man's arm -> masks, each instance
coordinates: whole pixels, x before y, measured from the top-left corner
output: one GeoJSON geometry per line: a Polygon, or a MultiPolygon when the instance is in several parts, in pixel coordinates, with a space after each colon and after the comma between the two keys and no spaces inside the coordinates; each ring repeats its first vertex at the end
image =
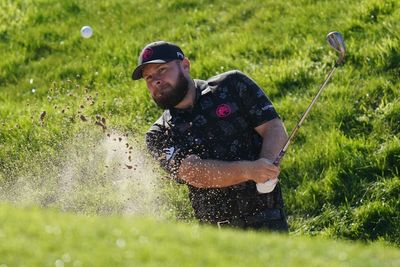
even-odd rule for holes
{"type": "Polygon", "coordinates": [[[195,155],[191,155],[183,160],[178,171],[178,177],[193,186],[200,188],[219,188],[233,185],[252,180],[258,183],[262,183],[268,180],[277,178],[279,174],[279,167],[274,166],[272,163],[278,155],[286,140],[287,136],[285,129],[280,119],[274,119],[254,128],[263,138],[263,144],[259,159],[255,161],[234,161],[232,162],[216,160],[204,160],[195,155]]]}
{"type": "Polygon", "coordinates": [[[287,141],[288,137],[285,127],[280,119],[277,118],[262,124],[254,129],[259,133],[259,135],[263,137],[263,143],[260,155],[260,158],[267,158],[270,162],[274,162],[278,156],[281,150],[287,141]]]}
{"type": "Polygon", "coordinates": [[[193,186],[200,188],[220,188],[234,185],[251,180],[255,181],[257,183],[261,183],[267,180],[276,178],[279,173],[279,168],[271,164],[268,160],[261,158],[255,161],[226,161],[202,159],[195,155],[190,155],[182,161],[178,173],[178,178],[193,186]]]}

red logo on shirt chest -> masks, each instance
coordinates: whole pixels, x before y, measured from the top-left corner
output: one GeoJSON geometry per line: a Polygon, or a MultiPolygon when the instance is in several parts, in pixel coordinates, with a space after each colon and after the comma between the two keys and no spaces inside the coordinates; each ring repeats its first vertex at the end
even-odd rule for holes
{"type": "Polygon", "coordinates": [[[220,104],[216,109],[216,115],[220,118],[224,118],[230,115],[231,113],[231,107],[227,104],[220,104]]]}

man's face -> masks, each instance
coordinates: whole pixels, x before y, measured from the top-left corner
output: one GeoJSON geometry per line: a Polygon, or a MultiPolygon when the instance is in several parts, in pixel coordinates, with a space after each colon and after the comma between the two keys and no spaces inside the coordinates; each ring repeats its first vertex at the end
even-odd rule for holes
{"type": "Polygon", "coordinates": [[[161,64],[150,64],[146,66],[143,70],[142,75],[152,96],[153,99],[161,109],[168,109],[172,108],[181,102],[186,95],[188,90],[188,80],[184,75],[180,61],[172,61],[167,63],[161,64]]]}

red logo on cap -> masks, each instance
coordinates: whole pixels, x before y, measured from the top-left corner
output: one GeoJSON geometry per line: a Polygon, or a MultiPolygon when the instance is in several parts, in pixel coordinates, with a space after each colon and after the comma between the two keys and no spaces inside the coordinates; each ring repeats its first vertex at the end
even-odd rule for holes
{"type": "Polygon", "coordinates": [[[218,106],[216,110],[216,115],[220,118],[224,118],[230,115],[231,113],[231,107],[227,104],[222,104],[218,106]]]}
{"type": "Polygon", "coordinates": [[[146,48],[142,53],[142,60],[145,61],[149,59],[153,54],[153,50],[150,48],[146,48]]]}

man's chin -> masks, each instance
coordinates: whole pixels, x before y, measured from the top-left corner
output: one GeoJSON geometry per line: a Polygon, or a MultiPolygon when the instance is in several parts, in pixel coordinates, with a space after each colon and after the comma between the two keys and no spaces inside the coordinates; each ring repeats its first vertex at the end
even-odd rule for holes
{"type": "Polygon", "coordinates": [[[170,109],[174,107],[179,104],[180,100],[178,103],[173,102],[169,102],[167,103],[162,101],[158,101],[154,100],[158,107],[162,109],[170,109]]]}
{"type": "Polygon", "coordinates": [[[189,90],[188,89],[188,83],[185,79],[181,73],[177,85],[175,88],[171,87],[168,87],[160,91],[159,97],[153,97],[153,99],[160,108],[165,109],[170,109],[176,106],[182,101],[183,101],[187,94],[189,90]]]}

